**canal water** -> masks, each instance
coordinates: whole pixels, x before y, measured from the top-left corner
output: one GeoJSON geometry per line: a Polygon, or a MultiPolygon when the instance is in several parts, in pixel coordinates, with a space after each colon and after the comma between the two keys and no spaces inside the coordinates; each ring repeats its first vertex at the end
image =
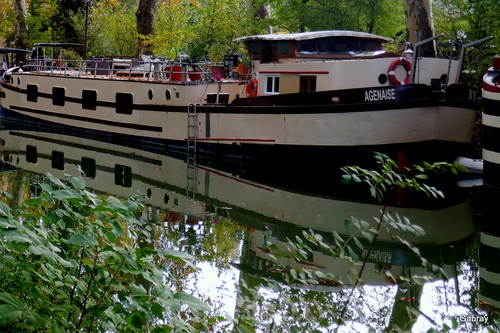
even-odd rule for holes
{"type": "Polygon", "coordinates": [[[370,197],[368,186],[341,184],[338,170],[294,170],[292,166],[279,166],[283,172],[266,173],[266,168],[253,169],[245,164],[227,163],[159,151],[148,151],[112,143],[45,131],[37,131],[3,123],[0,133],[2,163],[1,188],[13,194],[13,206],[39,194],[38,182],[48,173],[66,181],[72,176],[81,176],[78,166],[84,171],[86,187],[100,195],[124,198],[140,193],[146,195],[140,218],[154,229],[155,246],[183,251],[196,257],[194,267],[174,266],[168,272],[168,280],[177,290],[190,293],[209,304],[213,310],[205,316],[217,320],[213,332],[231,332],[234,322],[261,323],[247,327],[248,331],[303,332],[362,332],[383,332],[390,324],[415,332],[441,331],[447,327],[454,332],[486,332],[496,329],[492,319],[500,304],[500,274],[482,264],[495,255],[494,238],[481,232],[481,226],[490,222],[482,220],[481,182],[476,180],[476,186],[463,187],[464,179],[447,176],[436,180],[442,187],[447,200],[430,200],[419,194],[401,193],[387,206],[386,215],[399,224],[401,230],[382,231],[371,249],[365,233],[356,227],[377,228],[382,206],[370,197]],[[408,231],[409,221],[426,232],[417,236],[408,231]],[[365,257],[366,261],[359,283],[354,287],[365,257]],[[331,253],[341,248],[349,259],[331,253]],[[341,312],[344,323],[338,328],[338,317],[341,312]]]}

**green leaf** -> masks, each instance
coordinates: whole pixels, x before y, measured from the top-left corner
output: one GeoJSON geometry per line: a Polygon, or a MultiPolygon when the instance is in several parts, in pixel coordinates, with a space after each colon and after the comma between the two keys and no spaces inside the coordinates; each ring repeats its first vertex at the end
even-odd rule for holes
{"type": "Polygon", "coordinates": [[[16,297],[11,294],[5,292],[1,292],[3,293],[0,293],[0,302],[8,305],[12,307],[13,309],[22,310],[24,309],[24,306],[22,302],[16,297]]]}
{"type": "Polygon", "coordinates": [[[350,246],[347,246],[347,249],[350,257],[355,261],[359,261],[359,257],[357,255],[352,249],[350,246]]]}
{"type": "Polygon", "coordinates": [[[344,174],[342,177],[341,182],[345,184],[350,184],[351,180],[352,180],[352,176],[347,174],[344,174]]]}
{"type": "Polygon", "coordinates": [[[22,317],[23,311],[13,307],[11,305],[7,304],[3,304],[1,305],[0,306],[0,322],[5,322],[10,323],[18,321],[22,317]]]}
{"type": "Polygon", "coordinates": [[[182,292],[178,292],[174,295],[174,299],[175,299],[187,304],[192,307],[198,310],[203,311],[210,311],[210,308],[206,303],[191,295],[186,294],[182,292]]]}
{"type": "Polygon", "coordinates": [[[11,212],[11,211],[10,207],[6,204],[4,202],[0,201],[0,214],[2,214],[7,217],[12,217],[11,212]]]}
{"type": "Polygon", "coordinates": [[[161,305],[157,303],[153,303],[151,309],[154,315],[158,318],[163,320],[164,318],[163,313],[164,309],[161,305]]]}
{"type": "Polygon", "coordinates": [[[73,177],[72,179],[71,177],[71,182],[74,188],[79,190],[84,189],[86,185],[84,179],[80,177],[73,177]]]}
{"type": "Polygon", "coordinates": [[[165,258],[174,259],[182,261],[190,261],[195,259],[195,257],[187,253],[182,252],[180,251],[165,249],[161,250],[158,250],[158,253],[162,255],[165,258]]]}
{"type": "Polygon", "coordinates": [[[98,241],[87,235],[79,233],[77,233],[70,236],[69,242],[76,245],[83,246],[95,246],[99,244],[98,241]]]}
{"type": "Polygon", "coordinates": [[[0,231],[0,235],[4,237],[5,237],[8,242],[19,243],[29,243],[29,244],[33,243],[33,240],[28,237],[17,229],[5,229],[0,231]]]}
{"type": "Polygon", "coordinates": [[[107,201],[110,207],[114,209],[127,210],[128,212],[128,207],[123,204],[120,200],[114,197],[111,196],[107,198],[107,201]]]}
{"type": "Polygon", "coordinates": [[[81,199],[81,195],[74,191],[69,189],[61,189],[63,190],[58,190],[54,191],[51,195],[56,199],[62,200],[71,199],[81,199]]]}
{"type": "Polygon", "coordinates": [[[351,222],[348,220],[344,220],[344,227],[346,231],[349,235],[352,235],[353,232],[351,226],[351,222]]]}

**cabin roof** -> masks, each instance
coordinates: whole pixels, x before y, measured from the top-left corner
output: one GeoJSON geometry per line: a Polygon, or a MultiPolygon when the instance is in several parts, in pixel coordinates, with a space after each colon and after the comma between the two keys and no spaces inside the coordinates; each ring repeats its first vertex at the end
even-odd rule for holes
{"type": "Polygon", "coordinates": [[[351,37],[373,39],[378,40],[384,42],[392,42],[393,39],[381,36],[363,32],[352,31],[346,30],[332,30],[328,31],[317,31],[297,33],[281,34],[268,34],[248,36],[235,39],[235,41],[240,42],[255,40],[273,41],[290,40],[295,40],[297,41],[314,39],[328,37],[351,37]]]}
{"type": "Polygon", "coordinates": [[[18,52],[31,53],[31,51],[30,50],[20,49],[14,48],[0,47],[0,53],[14,53],[18,52]]]}
{"type": "Polygon", "coordinates": [[[84,45],[85,44],[71,43],[36,43],[35,46],[40,47],[83,47],[84,45]]]}

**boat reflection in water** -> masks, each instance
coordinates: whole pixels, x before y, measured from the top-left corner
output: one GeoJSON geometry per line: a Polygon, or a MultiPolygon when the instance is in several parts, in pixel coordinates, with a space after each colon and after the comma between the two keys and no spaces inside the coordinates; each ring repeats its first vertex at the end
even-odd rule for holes
{"type": "MultiPolygon", "coordinates": [[[[376,225],[375,217],[380,215],[380,205],[372,202],[349,200],[338,197],[328,197],[271,186],[240,174],[215,169],[208,164],[197,163],[195,155],[179,158],[103,142],[53,133],[4,128],[0,131],[3,158],[15,167],[38,174],[50,173],[62,179],[67,179],[67,174],[79,176],[77,165],[84,171],[87,187],[96,191],[122,197],[143,193],[150,212],[155,211],[157,236],[167,242],[166,232],[177,233],[177,239],[168,243],[206,258],[206,241],[215,230],[223,214],[239,225],[228,223],[232,236],[239,234],[239,253],[221,261],[235,263],[222,267],[209,262],[198,262],[200,269],[191,279],[176,281],[199,294],[203,288],[208,295],[203,296],[235,318],[240,318],[244,311],[266,322],[266,310],[255,310],[256,303],[249,305],[249,294],[243,286],[254,287],[269,302],[281,299],[284,294],[269,290],[272,281],[289,280],[294,269],[321,271],[325,277],[312,284],[296,281],[286,288],[290,298],[301,296],[294,306],[306,309],[308,296],[319,301],[333,312],[326,311],[331,317],[312,323],[310,318],[302,318],[296,313],[294,319],[284,319],[291,314],[283,307],[276,306],[275,313],[280,319],[277,327],[288,331],[292,325],[318,325],[331,328],[337,324],[333,313],[338,315],[352,285],[352,268],[359,272],[360,262],[351,265],[345,260],[335,259],[326,251],[311,245],[311,251],[300,260],[290,254],[286,246],[288,239],[294,240],[310,230],[322,236],[325,243],[334,246],[333,229],[347,239],[344,221],[352,216],[376,225]],[[269,243],[275,244],[285,254],[279,258],[270,254],[269,243]],[[331,293],[310,294],[319,291],[336,291],[331,293]]],[[[434,274],[422,266],[421,258],[405,245],[392,239],[387,233],[382,233],[368,257],[363,276],[364,285],[358,295],[369,305],[363,318],[358,318],[362,325],[379,329],[390,324],[404,323],[409,320],[408,314],[398,309],[410,303],[416,307],[433,293],[414,283],[411,277],[425,276],[434,281],[434,274]],[[409,283],[399,278],[402,274],[410,279],[409,283]]],[[[457,277],[457,264],[468,258],[474,227],[470,202],[465,198],[430,209],[411,207],[389,207],[392,215],[406,216],[427,232],[419,238],[406,233],[400,236],[418,247],[422,256],[443,270],[448,277],[457,277]]],[[[417,323],[426,330],[434,324],[447,321],[440,316],[448,310],[441,304],[434,304],[432,308],[421,309],[425,313],[417,323]]],[[[354,254],[361,261],[368,251],[369,243],[362,242],[363,248],[352,246],[354,254]]],[[[212,247],[219,247],[220,256],[223,241],[229,240],[222,235],[212,247]]],[[[458,294],[446,297],[457,298],[456,305],[461,303],[458,294]]],[[[349,312],[349,316],[354,322],[356,316],[349,312]]]]}

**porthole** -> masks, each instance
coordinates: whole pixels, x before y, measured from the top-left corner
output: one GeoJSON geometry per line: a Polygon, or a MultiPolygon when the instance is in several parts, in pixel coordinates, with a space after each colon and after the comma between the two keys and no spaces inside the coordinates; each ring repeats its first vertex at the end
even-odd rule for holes
{"type": "Polygon", "coordinates": [[[169,203],[169,199],[170,199],[168,194],[166,193],[165,192],[163,200],[165,204],[168,204],[169,203]]]}
{"type": "Polygon", "coordinates": [[[336,103],[340,102],[340,101],[339,97],[336,96],[332,98],[332,102],[336,103]]]}
{"type": "Polygon", "coordinates": [[[150,189],[148,189],[146,195],[148,199],[151,199],[152,194],[152,190],[150,189]]]}
{"type": "Polygon", "coordinates": [[[165,92],[165,96],[168,102],[171,98],[171,93],[169,89],[168,88],[165,92]]]}
{"type": "Polygon", "coordinates": [[[383,85],[384,84],[386,84],[388,82],[388,78],[386,74],[380,74],[378,78],[378,82],[383,85]]]}
{"type": "Polygon", "coordinates": [[[19,77],[18,78],[18,85],[22,84],[21,83],[21,81],[19,77]]]}
{"type": "Polygon", "coordinates": [[[150,89],[149,88],[148,95],[149,100],[152,100],[153,98],[153,91],[154,90],[150,89]]]}

